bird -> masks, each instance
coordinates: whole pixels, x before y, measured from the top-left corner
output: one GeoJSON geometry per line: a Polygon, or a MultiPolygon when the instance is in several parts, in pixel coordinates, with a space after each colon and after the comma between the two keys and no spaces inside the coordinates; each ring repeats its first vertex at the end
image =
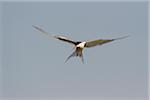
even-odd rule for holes
{"type": "Polygon", "coordinates": [[[77,57],[81,58],[82,63],[84,63],[83,53],[83,49],[85,48],[89,48],[94,47],[96,46],[105,44],[113,41],[123,39],[128,37],[129,36],[118,37],[120,38],[108,39],[99,39],[87,41],[75,41],[70,39],[65,36],[55,35],[50,34],[41,28],[34,25],[32,25],[34,28],[47,36],[51,38],[54,38],[62,41],[65,42],[69,43],[73,45],[75,50],[71,55],[69,55],[65,61],[66,62],[72,57],[77,57]]]}

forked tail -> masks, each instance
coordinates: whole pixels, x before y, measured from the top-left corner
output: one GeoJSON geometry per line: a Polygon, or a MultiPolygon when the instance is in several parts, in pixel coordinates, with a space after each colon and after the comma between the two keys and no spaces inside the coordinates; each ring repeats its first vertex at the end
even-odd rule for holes
{"type": "Polygon", "coordinates": [[[65,63],[72,57],[77,56],[78,56],[82,59],[81,60],[83,64],[84,62],[83,54],[82,54],[79,56],[75,50],[68,58],[67,56],[67,60],[66,58],[65,63]]]}
{"type": "Polygon", "coordinates": [[[82,53],[81,56],[78,57],[80,57],[83,64],[84,64],[84,60],[83,55],[82,53]]]}
{"type": "Polygon", "coordinates": [[[72,57],[77,56],[76,51],[74,51],[65,61],[65,63],[72,57]]]}

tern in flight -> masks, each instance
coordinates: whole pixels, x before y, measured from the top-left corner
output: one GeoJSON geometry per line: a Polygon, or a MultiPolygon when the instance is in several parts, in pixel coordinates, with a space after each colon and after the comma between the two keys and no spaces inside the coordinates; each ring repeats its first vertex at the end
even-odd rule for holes
{"type": "Polygon", "coordinates": [[[83,63],[84,63],[83,54],[82,52],[84,48],[88,48],[104,44],[110,42],[111,42],[115,40],[123,39],[129,36],[119,37],[121,38],[109,39],[100,39],[88,41],[74,41],[63,36],[59,36],[53,35],[55,36],[51,35],[42,29],[38,27],[33,25],[34,28],[43,33],[49,37],[55,38],[62,41],[67,42],[73,45],[74,45],[75,51],[67,58],[65,62],[66,62],[72,57],[77,56],[75,57],[80,57],[82,62],[83,63]]]}

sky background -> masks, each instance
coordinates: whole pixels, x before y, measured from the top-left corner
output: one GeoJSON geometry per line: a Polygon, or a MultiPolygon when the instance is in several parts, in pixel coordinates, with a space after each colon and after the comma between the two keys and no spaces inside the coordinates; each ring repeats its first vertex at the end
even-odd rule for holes
{"type": "Polygon", "coordinates": [[[12,98],[19,97],[23,98],[27,97],[32,98],[32,97],[39,98],[51,98],[56,97],[63,98],[67,97],[74,98],[86,97],[90,98],[94,97],[99,98],[141,98],[143,100],[147,99],[148,66],[148,2],[19,2],[7,2],[1,3],[2,9],[1,34],[3,38],[2,43],[2,77],[1,88],[3,97],[7,97],[12,98]],[[73,51],[71,45],[54,39],[49,39],[33,28],[32,25],[38,26],[42,28],[50,34],[63,35],[69,37],[74,40],[108,39],[121,37],[123,36],[130,35],[130,37],[122,40],[116,41],[100,46],[94,48],[84,49],[84,56],[85,64],[82,64],[79,58],[71,58],[67,63],[63,63],[66,59],[73,51]]]}

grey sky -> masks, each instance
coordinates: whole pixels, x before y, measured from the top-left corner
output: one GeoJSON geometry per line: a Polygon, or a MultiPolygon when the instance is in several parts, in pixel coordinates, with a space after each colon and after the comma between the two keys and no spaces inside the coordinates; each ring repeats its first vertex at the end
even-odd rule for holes
{"type": "MultiPolygon", "coordinates": [[[[2,9],[2,5],[0,3],[0,55],[2,55],[2,44],[3,46],[2,39],[2,22],[1,24],[2,20],[2,14],[1,16],[2,9]]],[[[0,74],[1,72],[0,77],[0,98],[2,95],[2,80],[3,76],[2,71],[2,56],[0,56],[0,74]]]]}
{"type": "Polygon", "coordinates": [[[148,61],[148,20],[148,2],[89,2],[91,3],[83,2],[42,2],[38,3],[34,2],[24,3],[15,2],[11,3],[3,3],[2,21],[3,33],[3,69],[2,67],[3,75],[3,96],[6,97],[74,97],[103,97],[113,98],[117,97],[124,98],[141,98],[145,99],[147,95],[148,61]],[[69,37],[75,40],[86,40],[102,38],[115,38],[123,36],[130,35],[130,37],[126,39],[117,41],[93,48],[87,49],[84,50],[84,56],[85,64],[82,64],[79,58],[72,58],[66,63],[64,63],[65,59],[73,52],[71,45],[56,40],[47,38],[32,27],[32,25],[36,25],[42,28],[51,34],[62,35],[69,37]]]}

